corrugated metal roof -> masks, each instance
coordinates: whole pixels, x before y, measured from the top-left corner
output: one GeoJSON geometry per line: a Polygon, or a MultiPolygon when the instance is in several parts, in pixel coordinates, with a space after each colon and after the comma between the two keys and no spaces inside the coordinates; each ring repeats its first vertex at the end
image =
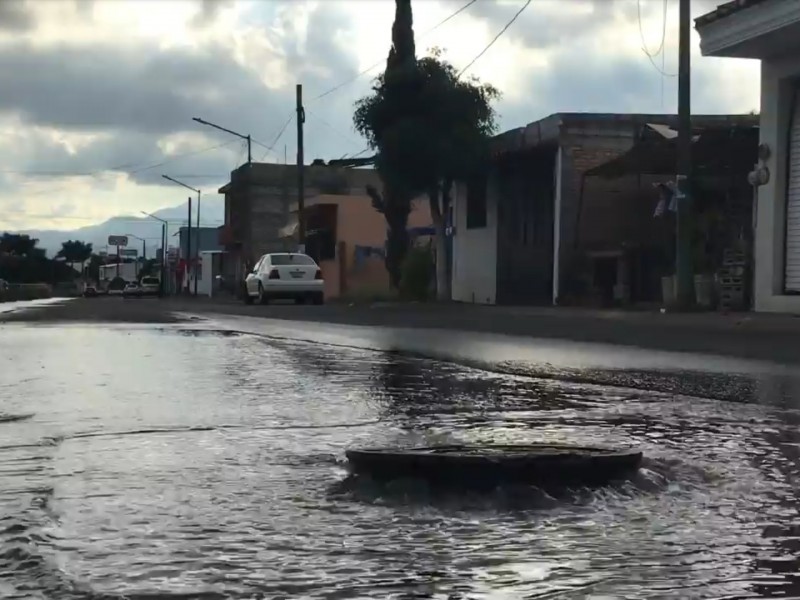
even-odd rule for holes
{"type": "Polygon", "coordinates": [[[695,19],[695,26],[699,28],[713,22],[756,5],[770,0],[732,0],[717,6],[715,10],[699,17],[695,19]]]}

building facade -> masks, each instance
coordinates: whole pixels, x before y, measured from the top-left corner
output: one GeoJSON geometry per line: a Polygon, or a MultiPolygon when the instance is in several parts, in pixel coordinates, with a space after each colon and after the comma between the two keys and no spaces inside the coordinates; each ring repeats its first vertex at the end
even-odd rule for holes
{"type": "MultiPolygon", "coordinates": [[[[225,221],[218,233],[222,249],[226,251],[222,264],[223,277],[230,282],[240,282],[262,254],[295,249],[288,246],[290,240],[280,231],[288,224],[290,204],[297,201],[298,178],[296,165],[264,163],[252,163],[243,165],[231,173],[231,181],[218,191],[225,196],[225,221]]],[[[374,169],[353,169],[330,166],[316,162],[304,168],[305,197],[310,198],[322,194],[363,194],[367,185],[379,185],[379,179],[374,169]]]]}
{"type": "Polygon", "coordinates": [[[720,5],[716,10],[697,19],[696,26],[701,38],[701,52],[706,56],[761,59],[761,97],[759,161],[754,166],[751,181],[755,184],[757,205],[754,216],[755,236],[755,266],[754,289],[756,311],[800,313],[800,2],[784,0],[737,0],[720,5]]]}
{"type": "MultiPolygon", "coordinates": [[[[677,124],[676,115],[647,115],[560,113],[497,136],[492,143],[492,163],[484,180],[458,184],[454,199],[453,278],[453,300],[472,303],[545,305],[572,303],[585,279],[586,261],[592,261],[593,278],[607,279],[611,294],[624,295],[625,286],[631,287],[625,273],[637,271],[630,261],[655,261],[647,256],[662,253],[664,262],[671,262],[668,241],[674,226],[652,219],[659,192],[643,185],[640,175],[614,179],[586,178],[590,171],[629,152],[648,130],[677,124]]],[[[696,116],[695,123],[728,125],[731,116],[696,116]]],[[[647,267],[639,269],[639,278],[647,276],[647,267]]]]}
{"type": "MultiPolygon", "coordinates": [[[[323,273],[326,300],[346,295],[382,296],[390,291],[390,280],[385,264],[385,251],[387,232],[385,217],[374,208],[371,198],[365,193],[357,194],[323,194],[306,199],[304,212],[306,228],[306,252],[318,262],[323,273]]],[[[421,197],[413,201],[408,223],[410,237],[417,243],[430,242],[432,231],[429,199],[421,197]]],[[[290,208],[290,221],[282,232],[289,246],[297,245],[297,221],[298,209],[296,201],[290,208]]]]}

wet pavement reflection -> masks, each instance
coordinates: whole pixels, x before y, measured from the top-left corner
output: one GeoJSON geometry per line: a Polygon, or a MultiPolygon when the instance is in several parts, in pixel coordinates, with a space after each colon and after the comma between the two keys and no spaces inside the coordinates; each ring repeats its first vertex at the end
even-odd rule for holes
{"type": "Polygon", "coordinates": [[[800,382],[781,368],[709,361],[706,373],[670,368],[663,356],[649,357],[661,371],[640,358],[632,371],[581,364],[583,348],[575,349],[575,367],[569,367],[569,345],[561,344],[548,355],[564,354],[563,365],[530,359],[548,348],[507,348],[484,340],[467,352],[467,337],[454,344],[457,361],[404,354],[410,344],[387,336],[376,349],[344,331],[320,330],[323,343],[293,340],[277,327],[273,336],[206,326],[4,326],[0,342],[0,597],[6,598],[541,598],[751,598],[800,596],[800,505],[795,492],[800,462],[800,382]],[[348,478],[342,461],[345,448],[356,445],[404,445],[454,441],[615,443],[641,447],[647,458],[636,478],[610,487],[553,494],[532,488],[511,487],[484,494],[434,492],[420,483],[377,484],[348,478]]]}

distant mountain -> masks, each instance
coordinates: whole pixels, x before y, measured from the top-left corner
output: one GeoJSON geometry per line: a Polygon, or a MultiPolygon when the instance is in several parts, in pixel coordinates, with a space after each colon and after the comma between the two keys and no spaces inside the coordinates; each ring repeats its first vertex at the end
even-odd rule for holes
{"type": "MultiPolygon", "coordinates": [[[[106,249],[108,235],[133,235],[146,239],[147,257],[154,257],[156,248],[160,247],[161,230],[162,224],[154,219],[139,215],[122,215],[111,218],[102,223],[71,230],[28,230],[19,232],[40,240],[38,246],[46,250],[49,256],[54,256],[61,248],[62,242],[72,239],[92,243],[96,251],[106,249]]],[[[152,214],[168,222],[168,246],[175,246],[177,238],[171,236],[182,226],[186,225],[188,208],[187,203],[158,210],[152,214]]],[[[201,226],[221,226],[224,220],[224,197],[211,197],[202,199],[201,210],[201,226]]],[[[129,240],[129,247],[136,248],[141,252],[142,242],[132,237],[129,240]]],[[[193,206],[192,226],[196,225],[196,207],[193,206]]]]}

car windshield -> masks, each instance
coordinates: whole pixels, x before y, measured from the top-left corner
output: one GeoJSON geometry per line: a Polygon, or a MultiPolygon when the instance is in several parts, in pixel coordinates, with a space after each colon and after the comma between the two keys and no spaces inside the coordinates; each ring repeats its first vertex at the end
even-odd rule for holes
{"type": "Polygon", "coordinates": [[[312,258],[304,254],[276,254],[271,256],[271,265],[299,265],[314,266],[316,264],[312,258]]]}

